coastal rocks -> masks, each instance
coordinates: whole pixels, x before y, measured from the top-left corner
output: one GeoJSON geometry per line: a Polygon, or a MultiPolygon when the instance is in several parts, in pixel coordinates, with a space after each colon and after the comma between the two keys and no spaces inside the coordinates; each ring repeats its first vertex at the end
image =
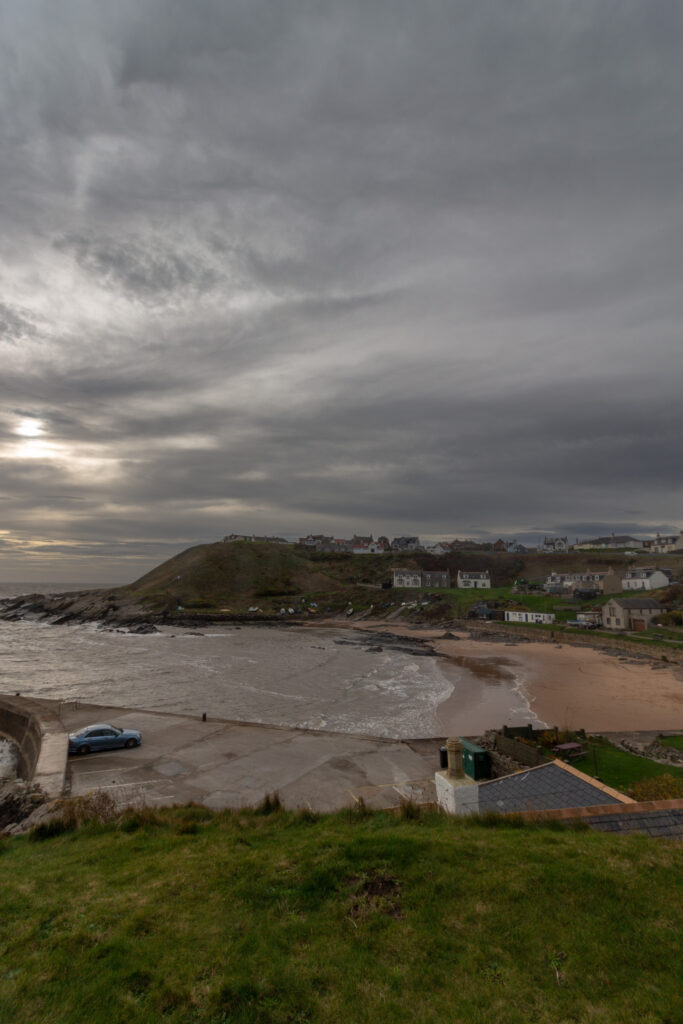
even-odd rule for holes
{"type": "Polygon", "coordinates": [[[366,651],[377,652],[381,651],[404,654],[415,657],[426,657],[435,658],[448,656],[434,650],[429,641],[419,637],[406,637],[383,631],[367,633],[358,630],[358,635],[342,639],[338,638],[333,641],[338,646],[360,647],[366,651]]]}
{"type": "Polygon", "coordinates": [[[16,834],[25,830],[24,823],[35,814],[36,810],[45,804],[47,798],[39,786],[17,779],[0,785],[0,833],[9,834],[16,834]]]}
{"type": "Polygon", "coordinates": [[[149,614],[132,601],[115,600],[111,591],[92,590],[72,592],[60,594],[28,594],[0,601],[0,618],[11,621],[24,619],[46,621],[52,624],[59,625],[99,621],[104,621],[114,624],[145,621],[149,614]]]}
{"type": "Polygon", "coordinates": [[[657,740],[654,740],[649,743],[644,743],[626,738],[622,738],[619,743],[620,747],[630,753],[655,761],[660,764],[675,765],[683,764],[683,754],[676,749],[663,744],[657,740]]]}

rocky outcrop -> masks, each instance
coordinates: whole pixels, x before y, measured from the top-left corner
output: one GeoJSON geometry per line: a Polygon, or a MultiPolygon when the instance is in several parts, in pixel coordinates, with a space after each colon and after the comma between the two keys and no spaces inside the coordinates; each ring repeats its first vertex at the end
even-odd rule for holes
{"type": "Polygon", "coordinates": [[[91,590],[56,594],[31,594],[0,600],[0,618],[11,621],[27,620],[46,621],[58,625],[74,622],[101,621],[116,625],[137,624],[149,618],[149,613],[132,599],[118,591],[91,590]]]}

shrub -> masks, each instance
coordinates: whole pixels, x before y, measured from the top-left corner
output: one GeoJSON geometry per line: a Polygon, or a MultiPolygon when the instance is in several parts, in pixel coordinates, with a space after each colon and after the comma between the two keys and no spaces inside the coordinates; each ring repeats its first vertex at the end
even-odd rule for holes
{"type": "Polygon", "coordinates": [[[283,806],[279,798],[279,794],[276,792],[272,794],[266,794],[261,803],[256,806],[255,813],[261,815],[267,815],[275,813],[283,809],[283,806]]]}
{"type": "Polygon", "coordinates": [[[638,801],[646,801],[683,798],[683,778],[677,778],[668,773],[661,775],[641,780],[632,784],[628,792],[629,796],[638,801]]]}

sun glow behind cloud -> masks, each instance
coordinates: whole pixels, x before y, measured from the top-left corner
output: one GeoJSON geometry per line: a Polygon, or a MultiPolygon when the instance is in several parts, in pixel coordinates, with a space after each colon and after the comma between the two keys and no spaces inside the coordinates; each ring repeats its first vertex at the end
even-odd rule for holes
{"type": "Polygon", "coordinates": [[[44,426],[42,420],[26,417],[20,420],[14,432],[20,436],[30,438],[38,437],[44,433],[44,426]]]}
{"type": "Polygon", "coordinates": [[[8,459],[16,461],[43,462],[63,471],[72,480],[92,483],[92,479],[109,480],[119,474],[119,460],[99,446],[70,443],[51,438],[47,434],[47,426],[44,420],[27,416],[19,419],[11,431],[21,440],[7,443],[0,450],[0,459],[8,459]]]}

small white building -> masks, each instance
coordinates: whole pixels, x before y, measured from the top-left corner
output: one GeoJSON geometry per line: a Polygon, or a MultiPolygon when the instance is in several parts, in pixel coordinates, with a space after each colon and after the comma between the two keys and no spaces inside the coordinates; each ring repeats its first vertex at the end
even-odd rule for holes
{"type": "Polygon", "coordinates": [[[622,591],[645,590],[649,591],[668,586],[670,582],[669,576],[664,572],[654,567],[644,567],[627,570],[622,577],[622,591]]]}
{"type": "Polygon", "coordinates": [[[450,588],[450,574],[448,570],[427,570],[423,571],[410,569],[393,569],[393,586],[396,588],[404,587],[416,588],[420,587],[431,588],[450,588]]]}
{"type": "Polygon", "coordinates": [[[463,589],[491,589],[490,575],[488,571],[466,572],[459,570],[457,574],[457,587],[463,589]]]}
{"type": "Polygon", "coordinates": [[[393,586],[396,588],[418,588],[422,586],[422,574],[420,570],[404,569],[393,569],[393,586]]]}
{"type": "Polygon", "coordinates": [[[555,622],[555,615],[552,613],[546,613],[530,611],[514,610],[516,611],[505,611],[505,622],[516,622],[536,624],[551,624],[555,622]]]}
{"type": "Polygon", "coordinates": [[[568,551],[568,537],[545,536],[543,543],[538,545],[538,551],[545,553],[564,553],[568,551]]]}

